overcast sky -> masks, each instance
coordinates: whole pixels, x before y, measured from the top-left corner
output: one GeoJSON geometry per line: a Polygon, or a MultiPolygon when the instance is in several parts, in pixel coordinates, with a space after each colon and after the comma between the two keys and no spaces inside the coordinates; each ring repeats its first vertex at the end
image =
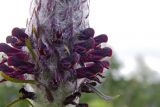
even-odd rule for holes
{"type": "MultiPolygon", "coordinates": [[[[160,0],[91,0],[90,9],[90,26],[96,29],[96,34],[105,33],[109,36],[109,40],[108,44],[114,49],[114,52],[123,63],[124,67],[121,71],[124,75],[134,70],[136,63],[134,58],[138,55],[142,55],[149,66],[152,69],[157,71],[160,70],[160,13],[160,0]]],[[[9,35],[12,28],[16,26],[21,27],[25,27],[26,21],[29,14],[29,6],[30,0],[0,0],[0,11],[1,15],[0,20],[0,42],[5,42],[5,36],[9,35]]]]}

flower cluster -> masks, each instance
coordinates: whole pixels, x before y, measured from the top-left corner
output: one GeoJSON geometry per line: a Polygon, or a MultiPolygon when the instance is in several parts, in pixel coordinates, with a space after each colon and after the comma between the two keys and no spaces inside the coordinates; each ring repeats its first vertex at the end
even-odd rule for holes
{"type": "MultiPolygon", "coordinates": [[[[81,94],[79,94],[83,92],[86,93],[90,93],[95,91],[90,88],[93,88],[97,83],[101,83],[99,79],[99,78],[103,78],[102,74],[104,70],[104,68],[109,68],[109,62],[104,58],[107,57],[111,57],[112,53],[112,52],[111,48],[107,47],[101,48],[101,43],[104,43],[108,41],[108,39],[107,35],[103,34],[94,37],[94,31],[92,28],[88,28],[84,30],[77,36],[77,40],[74,40],[74,43],[72,60],[75,60],[76,63],[73,63],[70,65],[78,64],[81,66],[76,69],[75,68],[76,78],[79,79],[84,79],[79,88],[79,90],[72,95],[66,98],[65,103],[66,104],[74,104],[74,100],[76,96],[80,97],[81,94]],[[77,58],[77,57],[74,56],[78,56],[78,61],[77,58]]],[[[88,107],[88,105],[86,104],[80,104],[76,106],[79,107],[88,107]]],[[[71,69],[75,69],[73,68],[68,68],[71,69]]],[[[67,63],[63,63],[61,64],[65,64],[67,63]]],[[[67,59],[66,62],[68,61],[67,59]]],[[[73,66],[69,66],[71,67],[73,66]]]]}
{"type": "MultiPolygon", "coordinates": [[[[45,42],[41,38],[37,36],[36,31],[33,38],[33,35],[29,36],[24,32],[26,30],[18,28],[14,28],[12,31],[12,36],[9,36],[5,39],[8,44],[4,43],[0,43],[0,51],[6,54],[0,64],[0,70],[9,76],[20,80],[24,80],[28,79],[24,76],[27,74],[32,75],[34,80],[39,84],[43,85],[47,89],[53,91],[58,90],[60,84],[67,82],[76,83],[74,82],[81,81],[69,96],[68,94],[63,101],[64,105],[72,104],[77,106],[75,107],[88,107],[88,104],[77,104],[74,100],[78,97],[80,97],[82,92],[87,93],[95,92],[94,87],[97,83],[101,83],[100,78],[104,78],[102,74],[105,68],[109,69],[109,62],[104,57],[111,57],[112,53],[111,48],[107,47],[101,47],[101,43],[104,43],[108,41],[107,35],[103,34],[94,37],[94,30],[91,28],[87,28],[72,37],[66,39],[60,31],[52,35],[52,37],[49,41],[47,38],[45,42]],[[48,75],[43,77],[40,75],[45,75],[48,74],[48,75]],[[40,79],[44,78],[45,82],[40,79]]],[[[54,100],[51,95],[48,99],[50,101],[54,100]]],[[[4,78],[1,82],[5,81],[4,78]]]]}
{"type": "MultiPolygon", "coordinates": [[[[15,28],[14,28],[12,32],[12,36],[8,36],[6,39],[6,42],[11,44],[11,46],[5,43],[0,43],[0,52],[2,52],[6,54],[7,55],[3,56],[3,59],[0,64],[0,71],[2,71],[6,74],[12,77],[23,80],[24,78],[25,80],[24,74],[32,74],[34,71],[34,64],[27,61],[28,59],[29,61],[29,54],[22,49],[25,45],[25,39],[27,39],[29,38],[27,34],[26,33],[25,34],[23,29],[15,28]]],[[[6,81],[4,80],[3,80],[1,81],[6,81]]]]}

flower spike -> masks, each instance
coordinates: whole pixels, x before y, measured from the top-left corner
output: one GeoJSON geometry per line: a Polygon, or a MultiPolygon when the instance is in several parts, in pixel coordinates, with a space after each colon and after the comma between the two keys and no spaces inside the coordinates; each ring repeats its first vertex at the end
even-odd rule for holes
{"type": "MultiPolygon", "coordinates": [[[[33,36],[28,36],[24,31],[24,30],[16,27],[12,31],[12,36],[8,36],[5,41],[11,45],[4,43],[0,43],[0,52],[4,52],[8,57],[4,57],[0,64],[0,71],[1,69],[0,75],[4,78],[0,82],[9,81],[17,83],[24,83],[35,84],[35,86],[41,89],[45,90],[46,99],[51,103],[57,100],[53,94],[61,90],[65,90],[64,94],[68,88],[73,92],[66,95],[63,99],[63,105],[73,104],[77,107],[88,107],[88,104],[82,103],[76,103],[74,100],[80,97],[82,93],[95,93],[105,99],[108,100],[112,99],[112,97],[106,96],[94,88],[97,84],[101,84],[101,79],[104,78],[103,73],[105,68],[109,69],[109,61],[105,57],[112,57],[112,49],[108,47],[101,48],[101,43],[108,42],[108,37],[104,34],[94,37],[95,32],[93,28],[87,28],[81,31],[75,36],[67,35],[65,38],[64,35],[61,31],[56,31],[56,33],[51,35],[50,40],[45,36],[44,38],[40,38],[38,34],[38,30],[36,28],[32,29],[34,34],[36,32],[36,40],[34,40],[33,36]],[[29,74],[32,78],[31,80],[25,77],[29,74]],[[67,87],[66,83],[72,86],[67,87]],[[79,82],[80,79],[83,79],[84,81],[79,82]]],[[[24,90],[21,90],[23,93],[22,99],[31,98],[33,100],[37,97],[32,98],[34,95],[31,91],[31,93],[24,90]]]]}

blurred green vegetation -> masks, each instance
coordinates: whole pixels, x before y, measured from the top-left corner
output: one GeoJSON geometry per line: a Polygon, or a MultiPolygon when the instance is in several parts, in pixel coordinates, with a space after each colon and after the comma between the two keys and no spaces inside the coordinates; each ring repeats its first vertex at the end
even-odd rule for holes
{"type": "Polygon", "coordinates": [[[107,95],[111,96],[120,95],[120,97],[112,101],[105,101],[96,95],[94,94],[88,94],[82,95],[80,102],[87,102],[89,103],[89,107],[160,107],[160,99],[159,101],[160,95],[160,84],[157,82],[160,82],[156,79],[160,76],[159,75],[157,72],[153,71],[149,68],[147,66],[144,61],[142,57],[140,56],[137,57],[137,68],[132,73],[129,78],[118,76],[119,74],[119,68],[121,67],[121,63],[119,62],[115,56],[111,58],[111,68],[108,72],[107,70],[107,76],[106,74],[107,79],[105,80],[104,80],[103,84],[97,87],[98,89],[107,95]],[[109,71],[110,75],[108,75],[108,73],[109,71]]]}
{"type": "MultiPolygon", "coordinates": [[[[22,86],[22,85],[9,82],[4,82],[6,83],[1,83],[0,86],[0,107],[4,107],[19,97],[19,90],[22,86]]],[[[12,106],[13,107],[29,107],[28,104],[22,101],[21,101],[17,103],[12,106]]]]}
{"type": "MultiPolygon", "coordinates": [[[[97,86],[98,89],[107,95],[111,96],[120,95],[120,97],[112,101],[105,101],[95,94],[90,93],[86,94],[82,94],[82,96],[80,100],[80,102],[85,103],[85,102],[89,103],[89,107],[160,107],[160,100],[159,102],[160,94],[160,86],[158,82],[159,81],[155,81],[155,75],[157,75],[155,72],[149,69],[143,60],[143,58],[139,57],[137,59],[137,67],[130,77],[128,78],[122,76],[118,76],[120,75],[119,70],[121,66],[121,62],[117,60],[116,56],[113,56],[111,60],[111,65],[110,69],[106,71],[106,81],[105,79],[102,85],[97,86]]],[[[9,82],[5,82],[0,84],[0,107],[5,107],[5,105],[9,103],[18,97],[19,95],[18,91],[22,86],[18,84],[14,84],[9,82]]],[[[16,104],[12,107],[29,107],[26,103],[22,102],[16,104]]]]}

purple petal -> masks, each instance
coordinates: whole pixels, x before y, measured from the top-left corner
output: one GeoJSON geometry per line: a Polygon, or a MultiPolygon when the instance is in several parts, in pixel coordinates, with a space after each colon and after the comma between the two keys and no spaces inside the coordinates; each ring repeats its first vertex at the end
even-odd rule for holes
{"type": "Polygon", "coordinates": [[[8,43],[9,43],[14,47],[20,49],[24,46],[25,46],[25,42],[23,40],[23,42],[18,40],[16,37],[12,36],[7,36],[6,41],[8,43]]]}
{"type": "Polygon", "coordinates": [[[107,42],[108,40],[108,39],[107,35],[103,34],[100,35],[95,37],[94,36],[95,44],[96,46],[104,42],[107,42]]]}
{"type": "Polygon", "coordinates": [[[102,67],[101,63],[95,63],[92,65],[88,66],[88,70],[93,73],[96,74],[98,73],[102,73],[103,71],[103,65],[102,67]]]}
{"type": "Polygon", "coordinates": [[[24,41],[25,41],[26,38],[28,38],[28,36],[24,31],[24,30],[16,27],[16,29],[15,27],[12,31],[12,35],[18,38],[19,40],[24,41]]]}
{"type": "Polygon", "coordinates": [[[4,52],[5,54],[10,55],[8,56],[15,54],[16,53],[23,52],[19,49],[17,49],[10,46],[4,43],[0,43],[0,52],[4,52]]]}
{"type": "Polygon", "coordinates": [[[82,42],[78,43],[74,45],[74,50],[79,53],[85,52],[89,50],[90,49],[94,48],[95,44],[95,43],[94,39],[90,39],[86,40],[82,42]]]}
{"type": "MultiPolygon", "coordinates": [[[[17,71],[14,69],[4,64],[1,64],[0,67],[0,71],[1,71],[10,76],[15,78],[19,77],[18,78],[25,73],[27,72],[17,71]]],[[[27,71],[28,73],[28,70],[27,71]]]]}
{"type": "Polygon", "coordinates": [[[13,57],[9,57],[8,60],[8,65],[9,65],[22,69],[26,69],[31,68],[29,69],[34,68],[34,64],[30,63],[31,62],[27,62],[23,60],[22,60],[15,56],[11,56],[13,57]]]}
{"type": "Polygon", "coordinates": [[[8,72],[14,72],[15,70],[13,68],[9,67],[5,64],[1,64],[0,67],[0,71],[7,73],[8,72]]]}
{"type": "Polygon", "coordinates": [[[80,37],[83,37],[85,39],[87,39],[91,37],[93,37],[95,32],[93,28],[87,28],[83,30],[82,33],[83,34],[85,34],[80,37]]]}
{"type": "Polygon", "coordinates": [[[96,63],[94,64],[93,64],[87,67],[84,67],[76,69],[77,74],[77,78],[84,78],[84,77],[88,78],[94,76],[98,73],[102,73],[103,71],[103,66],[101,64],[97,63],[96,63]]]}
{"type": "Polygon", "coordinates": [[[92,54],[94,56],[100,56],[104,57],[109,56],[109,58],[112,54],[112,49],[108,47],[107,47],[100,49],[101,48],[97,49],[96,49],[92,51],[88,52],[88,54],[92,54]]]}
{"type": "Polygon", "coordinates": [[[88,29],[83,30],[78,37],[79,40],[86,40],[92,37],[93,37],[95,32],[94,33],[94,29],[90,28],[86,28],[88,29]]]}
{"type": "Polygon", "coordinates": [[[111,48],[106,47],[104,48],[100,49],[102,48],[97,48],[88,52],[85,54],[81,56],[80,61],[85,62],[91,62],[98,61],[108,56],[110,57],[112,55],[112,51],[111,48]]]}
{"type": "Polygon", "coordinates": [[[81,70],[83,69],[78,69],[76,70],[77,76],[78,79],[85,78],[86,78],[93,75],[94,74],[88,73],[86,73],[81,70]]]}
{"type": "Polygon", "coordinates": [[[80,59],[81,62],[92,62],[97,61],[103,58],[103,56],[96,56],[89,54],[84,54],[86,55],[82,55],[80,59]]]}
{"type": "Polygon", "coordinates": [[[6,42],[9,43],[14,43],[18,42],[17,38],[12,36],[7,36],[6,38],[6,42]]]}

